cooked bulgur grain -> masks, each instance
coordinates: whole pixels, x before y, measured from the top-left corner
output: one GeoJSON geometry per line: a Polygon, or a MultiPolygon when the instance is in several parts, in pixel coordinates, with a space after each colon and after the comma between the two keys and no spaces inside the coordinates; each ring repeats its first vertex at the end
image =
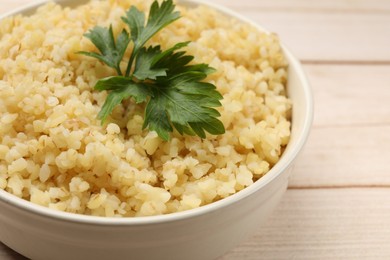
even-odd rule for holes
{"type": "Polygon", "coordinates": [[[226,17],[205,7],[190,9],[178,6],[183,17],[165,29],[152,39],[150,44],[160,44],[165,49],[180,41],[193,41],[187,48],[188,53],[195,56],[195,63],[207,63],[218,70],[206,80],[215,84],[224,97],[220,111],[227,133],[220,136],[209,136],[203,140],[197,137],[184,136],[174,133],[170,142],[163,142],[156,133],[142,130],[144,108],[129,102],[116,108],[108,123],[102,127],[96,116],[108,94],[92,91],[97,79],[116,73],[95,59],[76,54],[80,50],[94,51],[93,46],[82,34],[96,25],[106,26],[112,24],[117,34],[123,25],[120,18],[132,4],[145,11],[151,4],[151,0],[108,0],[104,1],[93,1],[76,9],[64,8],[57,4],[50,3],[40,7],[36,14],[29,17],[19,15],[1,20],[0,25],[0,187],[8,192],[37,204],[63,211],[100,216],[130,217],[163,214],[191,209],[225,198],[245,188],[264,175],[279,159],[289,140],[291,103],[286,96],[287,65],[276,35],[263,33],[250,26],[226,17]]]}

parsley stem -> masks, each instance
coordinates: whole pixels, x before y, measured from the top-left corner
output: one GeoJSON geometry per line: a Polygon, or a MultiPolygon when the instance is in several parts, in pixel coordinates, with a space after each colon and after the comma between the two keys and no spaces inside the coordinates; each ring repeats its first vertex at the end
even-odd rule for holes
{"type": "Polygon", "coordinates": [[[117,72],[119,76],[123,76],[122,72],[119,67],[120,66],[116,67],[116,72],[117,72]]]}
{"type": "Polygon", "coordinates": [[[127,77],[131,76],[130,75],[131,68],[135,58],[135,53],[133,49],[132,55],[131,53],[130,59],[128,63],[128,66],[127,67],[125,76],[127,77]]]}

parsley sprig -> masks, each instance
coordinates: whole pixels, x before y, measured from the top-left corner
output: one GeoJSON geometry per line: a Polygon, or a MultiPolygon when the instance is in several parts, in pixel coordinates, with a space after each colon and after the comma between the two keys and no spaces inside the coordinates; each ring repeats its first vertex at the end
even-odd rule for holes
{"type": "Polygon", "coordinates": [[[115,38],[112,26],[108,28],[97,26],[84,35],[96,46],[98,52],[78,52],[81,54],[96,58],[115,70],[118,75],[101,79],[95,85],[96,90],[110,92],[98,116],[103,124],[114,108],[126,99],[132,98],[137,104],[146,102],[143,129],[147,128],[152,131],[156,131],[163,140],[169,140],[171,132],[175,129],[181,134],[196,135],[202,138],[206,137],[206,132],[216,135],[226,132],[221,121],[216,118],[221,115],[215,108],[221,106],[220,101],[222,97],[213,84],[204,82],[207,76],[216,70],[205,64],[191,64],[194,58],[181,49],[187,46],[190,42],[181,42],[166,50],[162,50],[160,45],[146,47],[145,45],[155,34],[168,25],[180,18],[180,13],[176,11],[172,0],[164,0],[161,5],[155,0],[152,5],[146,22],[144,13],[133,6],[126,13],[122,20],[130,28],[130,33],[124,28],[115,38]],[[126,72],[122,72],[121,67],[127,48],[132,43],[132,51],[127,63],[126,72]]]}

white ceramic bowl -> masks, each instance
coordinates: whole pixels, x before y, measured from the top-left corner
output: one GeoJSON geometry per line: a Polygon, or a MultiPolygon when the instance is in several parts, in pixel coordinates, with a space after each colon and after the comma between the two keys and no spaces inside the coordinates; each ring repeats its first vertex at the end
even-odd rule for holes
{"type": "MultiPolygon", "coordinates": [[[[284,52],[289,62],[288,77],[288,94],[293,102],[293,119],[291,140],[281,159],[267,174],[254,184],[240,192],[220,201],[192,210],[160,216],[121,219],[86,216],[60,212],[36,205],[16,197],[0,189],[0,241],[16,251],[32,259],[151,259],[187,260],[213,259],[221,255],[239,243],[265,221],[280,200],[286,189],[293,162],[303,147],[309,134],[313,113],[312,97],[310,88],[299,62],[285,47],[284,52]]],[[[228,15],[252,24],[262,30],[259,26],[239,15],[220,6],[196,0],[181,0],[181,4],[194,6],[200,3],[208,5],[228,15]]],[[[36,10],[38,2],[0,17],[0,19],[17,13],[30,14],[36,10]]],[[[73,6],[86,2],[86,0],[58,0],[62,5],[73,6]]]]}

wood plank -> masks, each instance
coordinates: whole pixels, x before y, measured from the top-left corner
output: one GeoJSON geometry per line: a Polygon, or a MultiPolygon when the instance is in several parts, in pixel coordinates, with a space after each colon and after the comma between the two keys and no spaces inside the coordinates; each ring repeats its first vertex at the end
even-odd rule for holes
{"type": "Polygon", "coordinates": [[[353,62],[372,61],[384,61],[388,62],[390,59],[390,52],[386,51],[390,43],[390,38],[386,34],[390,29],[390,15],[386,14],[376,14],[334,13],[312,12],[314,13],[298,12],[272,12],[263,13],[247,10],[245,15],[272,31],[277,33],[281,39],[298,58],[306,62],[317,61],[349,61],[353,62]]]}
{"type": "Polygon", "coordinates": [[[289,183],[290,187],[299,188],[332,187],[355,186],[390,186],[390,166],[389,162],[390,154],[389,146],[390,148],[390,126],[368,126],[356,127],[353,126],[349,127],[339,127],[313,128],[308,142],[304,150],[297,161],[289,183]]]}
{"type": "Polygon", "coordinates": [[[370,12],[383,13],[390,12],[390,2],[386,0],[333,0],[323,1],[301,0],[279,0],[275,1],[263,0],[244,0],[240,1],[222,0],[213,0],[213,2],[227,6],[235,10],[246,9],[256,9],[260,11],[277,11],[284,10],[288,12],[295,11],[299,11],[310,12],[314,11],[327,12],[370,12]]]}
{"type": "Polygon", "coordinates": [[[390,138],[388,134],[390,130],[390,108],[387,104],[390,99],[390,73],[390,66],[336,66],[306,65],[305,68],[313,87],[315,102],[315,118],[311,136],[304,151],[296,164],[290,183],[290,187],[309,187],[372,186],[385,186],[390,185],[390,166],[388,162],[390,155],[390,138]]]}
{"type": "Polygon", "coordinates": [[[223,0],[214,1],[232,9],[255,21],[266,28],[280,35],[281,39],[301,60],[310,61],[339,61],[344,60],[357,62],[366,61],[390,61],[390,53],[386,51],[390,43],[390,37],[387,37],[387,33],[390,29],[390,2],[385,0],[357,0],[353,1],[347,0],[314,1],[306,0],[290,1],[286,0],[272,1],[262,0],[258,1],[252,0],[235,1],[223,0]]]}
{"type": "MultiPolygon", "coordinates": [[[[296,11],[313,12],[311,11],[324,12],[343,12],[366,13],[390,13],[390,2],[386,0],[335,0],[323,1],[301,0],[280,0],[275,1],[263,0],[243,0],[239,1],[223,0],[213,0],[214,3],[223,5],[236,10],[240,10],[255,9],[259,11],[279,11],[284,10],[287,12],[296,11]]],[[[0,11],[17,7],[38,0],[2,0],[2,4],[0,7],[0,11]]]]}
{"type": "MultiPolygon", "coordinates": [[[[213,0],[214,3],[226,6],[235,10],[241,10],[245,11],[249,9],[261,12],[267,11],[268,12],[272,11],[301,12],[327,12],[331,13],[336,12],[346,13],[344,12],[363,13],[374,13],[383,14],[390,13],[390,2],[386,0],[356,0],[352,1],[348,0],[335,0],[323,1],[301,0],[279,0],[275,1],[263,0],[243,0],[239,1],[221,0],[213,0]]],[[[1,11],[32,2],[36,0],[2,0],[1,11]]]]}
{"type": "MultiPolygon", "coordinates": [[[[341,61],[345,60],[357,62],[366,61],[375,61],[390,62],[390,52],[386,51],[390,45],[390,38],[387,33],[390,29],[390,5],[388,1],[380,0],[373,1],[369,0],[350,1],[346,0],[319,1],[299,0],[296,4],[287,0],[275,1],[263,1],[245,0],[239,1],[217,0],[221,4],[231,8],[252,19],[266,28],[279,34],[283,42],[301,59],[307,61],[341,61]]],[[[27,0],[3,0],[0,9],[0,13],[28,2],[27,0]]]]}
{"type": "Polygon", "coordinates": [[[390,229],[386,228],[390,226],[390,189],[344,189],[338,190],[288,190],[281,203],[270,219],[263,228],[259,229],[255,235],[218,260],[230,260],[243,259],[247,260],[268,259],[369,259],[390,259],[390,229]]]}
{"type": "Polygon", "coordinates": [[[315,104],[315,113],[314,126],[318,127],[327,126],[346,126],[369,125],[390,125],[390,108],[389,104],[390,96],[390,66],[371,66],[367,65],[363,66],[343,65],[305,65],[304,68],[311,83],[314,94],[315,104]]]}

